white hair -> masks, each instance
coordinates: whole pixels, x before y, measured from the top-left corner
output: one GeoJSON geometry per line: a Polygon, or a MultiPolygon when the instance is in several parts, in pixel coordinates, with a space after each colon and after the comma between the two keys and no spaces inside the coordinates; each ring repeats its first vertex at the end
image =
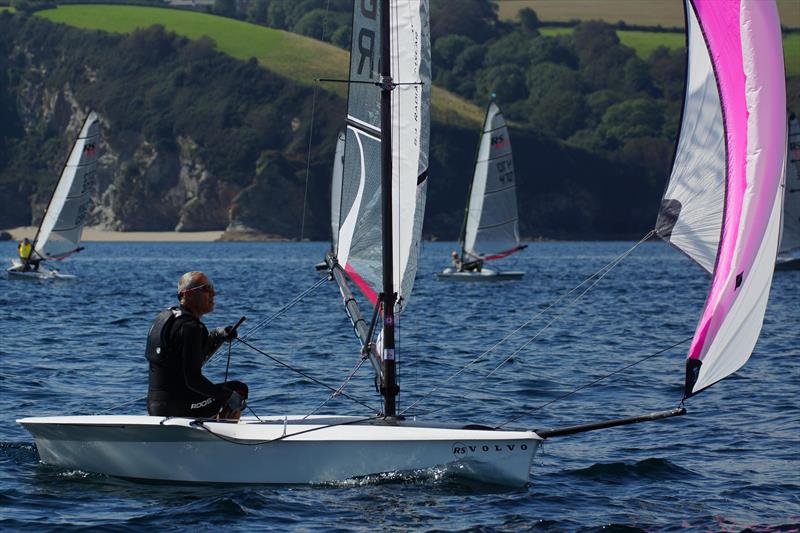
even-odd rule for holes
{"type": "Polygon", "coordinates": [[[191,271],[186,273],[181,276],[178,282],[178,293],[203,285],[205,283],[201,283],[200,278],[205,276],[203,272],[197,271],[191,271]]]}

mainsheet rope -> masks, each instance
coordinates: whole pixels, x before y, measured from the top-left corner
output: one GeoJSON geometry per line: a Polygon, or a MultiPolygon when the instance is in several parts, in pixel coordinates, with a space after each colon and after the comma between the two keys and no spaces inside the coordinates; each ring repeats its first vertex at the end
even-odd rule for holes
{"type": "Polygon", "coordinates": [[[274,356],[252,345],[245,340],[241,340],[241,343],[258,353],[270,359],[280,365],[312,381],[312,382],[353,401],[375,412],[380,412],[380,410],[375,408],[364,402],[356,398],[345,393],[344,392],[317,379],[300,369],[292,366],[286,363],[274,356]]]}
{"type": "MultiPolygon", "coordinates": [[[[492,352],[519,332],[528,326],[545,313],[557,305],[590,281],[597,277],[593,283],[570,302],[567,305],[566,310],[557,315],[520,348],[509,356],[478,383],[480,384],[521,350],[532,342],[548,328],[579,300],[624,259],[630,255],[636,248],[649,239],[655,234],[655,230],[651,230],[630,248],[599,269],[573,288],[549,304],[530,319],[506,335],[485,351],[469,362],[456,372],[414,402],[400,413],[403,414],[430,397],[443,386],[450,382],[492,352]]],[[[428,414],[444,409],[440,408],[429,412],[428,414]]]]}

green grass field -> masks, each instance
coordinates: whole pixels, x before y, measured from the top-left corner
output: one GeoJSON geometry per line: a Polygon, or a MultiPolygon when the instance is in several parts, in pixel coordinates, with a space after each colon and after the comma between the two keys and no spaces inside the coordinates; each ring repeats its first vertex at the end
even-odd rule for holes
{"type": "MultiPolygon", "coordinates": [[[[217,49],[235,58],[243,60],[255,57],[263,67],[285,77],[307,85],[313,84],[315,78],[346,78],[348,74],[348,53],[335,46],[292,33],[251,24],[227,18],[193,12],[149,7],[110,5],[63,5],[55,9],[43,10],[35,14],[55,22],[85,29],[99,30],[123,34],[132,32],[136,29],[161,24],[168,30],[192,39],[208,36],[216,42],[217,49]]],[[[432,93],[434,119],[451,123],[461,123],[472,126],[481,123],[483,113],[477,106],[447,91],[434,87],[432,93]]],[[[325,84],[327,88],[345,97],[347,87],[343,84],[325,84]]]]}
{"type": "Polygon", "coordinates": [[[14,13],[15,11],[14,7],[0,6],[0,12],[2,12],[6,11],[14,13]]]}
{"type": "MultiPolygon", "coordinates": [[[[503,20],[516,19],[521,8],[532,8],[542,21],[603,20],[614,24],[621,20],[632,25],[675,27],[684,27],[684,19],[682,2],[675,0],[496,0],[498,5],[498,16],[503,20]]],[[[796,0],[777,0],[781,21],[784,26],[792,28],[800,28],[800,3],[796,0]]]]}
{"type": "MultiPolygon", "coordinates": [[[[639,57],[647,58],[655,48],[662,45],[672,49],[685,47],[685,36],[679,33],[628,31],[618,30],[617,33],[622,43],[634,49],[639,57]]],[[[790,33],[783,37],[786,70],[788,76],[800,75],[800,33],[790,33]]],[[[552,36],[571,33],[572,28],[558,28],[548,27],[540,30],[543,35],[552,36]]]]}

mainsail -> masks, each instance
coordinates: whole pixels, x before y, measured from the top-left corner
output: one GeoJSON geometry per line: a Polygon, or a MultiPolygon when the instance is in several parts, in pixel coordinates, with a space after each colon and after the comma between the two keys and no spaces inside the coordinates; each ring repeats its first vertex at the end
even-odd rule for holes
{"type": "Polygon", "coordinates": [[[509,133],[501,111],[495,102],[491,101],[487,109],[478,151],[470,192],[462,238],[462,260],[477,259],[489,260],[502,258],[520,249],[515,174],[509,133]]]}
{"type": "Polygon", "coordinates": [[[779,253],[784,254],[800,249],[800,124],[793,113],[789,122],[788,147],[788,160],[784,196],[784,221],[780,249],[779,253]]]}
{"type": "Polygon", "coordinates": [[[760,332],[767,303],[780,232],[782,200],[780,193],[786,162],[785,86],[780,23],[775,2],[758,0],[686,0],[688,55],[687,81],[681,128],[672,171],[656,226],[656,233],[693,259],[712,275],[711,287],[688,354],[684,397],[689,397],[740,368],[749,358],[760,332]]]}
{"type": "Polygon", "coordinates": [[[90,191],[95,179],[95,171],[100,133],[98,116],[94,112],[90,112],[83,125],[61,174],[35,238],[33,248],[42,259],[59,260],[79,250],[79,245],[90,201],[90,191]]]}
{"type": "MultiPolygon", "coordinates": [[[[382,197],[380,85],[381,39],[379,2],[357,2],[354,11],[343,170],[336,227],[334,233],[336,260],[374,306],[382,289],[382,197]]],[[[391,94],[392,152],[392,229],[394,286],[401,310],[408,301],[415,275],[419,250],[427,184],[429,124],[430,116],[430,50],[427,0],[391,0],[390,5],[391,69],[395,87],[391,94]]]]}

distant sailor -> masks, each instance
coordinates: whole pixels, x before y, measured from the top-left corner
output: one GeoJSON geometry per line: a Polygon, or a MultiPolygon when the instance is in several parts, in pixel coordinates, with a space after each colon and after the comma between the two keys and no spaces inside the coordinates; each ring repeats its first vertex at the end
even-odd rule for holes
{"type": "Polygon", "coordinates": [[[458,253],[456,251],[452,251],[451,253],[451,257],[452,263],[454,267],[457,271],[461,271],[462,267],[462,263],[458,253]]]}
{"type": "Polygon", "coordinates": [[[210,332],[200,320],[202,316],[213,311],[215,291],[212,282],[201,272],[194,271],[183,274],[178,283],[178,295],[180,306],[167,309],[159,313],[150,329],[147,340],[146,355],[149,362],[148,414],[155,416],[214,417],[238,419],[244,407],[249,388],[243,383],[235,380],[215,385],[202,374],[202,367],[225,341],[231,341],[237,337],[234,326],[216,328],[210,332]]]}
{"type": "Polygon", "coordinates": [[[33,251],[31,242],[28,238],[24,238],[18,245],[18,251],[20,260],[23,266],[24,271],[32,270],[37,270],[39,266],[40,260],[36,260],[31,257],[33,251]]]}

